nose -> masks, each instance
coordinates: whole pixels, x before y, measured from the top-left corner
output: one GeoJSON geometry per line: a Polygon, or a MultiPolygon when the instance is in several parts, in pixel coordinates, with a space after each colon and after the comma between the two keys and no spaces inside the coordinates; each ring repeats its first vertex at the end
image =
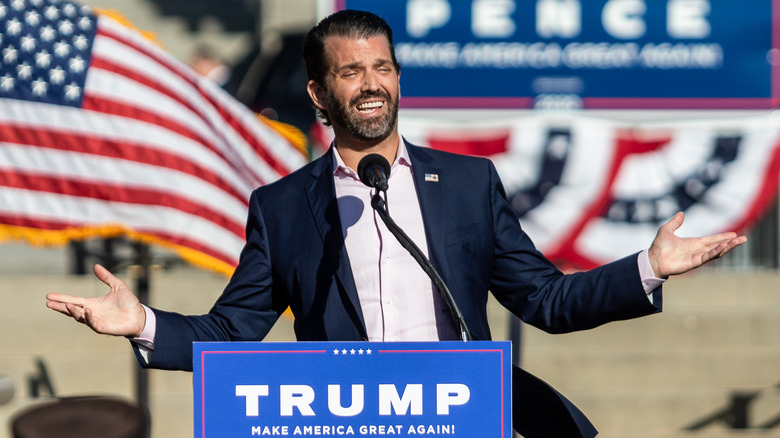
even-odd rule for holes
{"type": "Polygon", "coordinates": [[[363,82],[361,87],[361,91],[366,92],[371,92],[375,91],[379,89],[379,81],[377,75],[371,71],[367,71],[363,78],[363,82]]]}

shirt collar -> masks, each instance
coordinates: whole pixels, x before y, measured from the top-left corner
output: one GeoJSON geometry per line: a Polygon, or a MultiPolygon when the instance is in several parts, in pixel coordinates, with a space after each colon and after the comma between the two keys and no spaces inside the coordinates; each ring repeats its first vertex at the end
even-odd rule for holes
{"type": "MultiPolygon", "coordinates": [[[[349,175],[355,178],[358,178],[356,171],[349,168],[344,162],[338,151],[334,140],[331,146],[333,150],[333,158],[332,163],[334,175],[341,174],[349,175]]],[[[399,146],[397,152],[395,161],[391,164],[391,169],[399,165],[403,165],[411,168],[411,163],[405,143],[402,138],[399,142],[399,146]]]]}

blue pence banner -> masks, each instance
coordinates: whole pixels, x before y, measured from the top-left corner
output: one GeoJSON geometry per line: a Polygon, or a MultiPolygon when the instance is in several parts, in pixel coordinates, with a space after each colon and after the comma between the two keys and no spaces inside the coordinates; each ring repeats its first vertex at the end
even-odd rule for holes
{"type": "Polygon", "coordinates": [[[511,343],[507,341],[372,343],[368,342],[220,343],[195,343],[193,358],[194,429],[196,437],[307,436],[441,436],[467,438],[480,437],[511,438],[511,343]]]}
{"type": "Polygon", "coordinates": [[[383,1],[374,0],[323,0],[332,8],[369,10],[385,18],[393,29],[397,57],[402,66],[403,106],[425,108],[670,108],[738,109],[776,108],[780,102],[777,82],[780,53],[777,40],[778,0],[675,0],[661,1],[639,0],[424,0],[383,1]]]}

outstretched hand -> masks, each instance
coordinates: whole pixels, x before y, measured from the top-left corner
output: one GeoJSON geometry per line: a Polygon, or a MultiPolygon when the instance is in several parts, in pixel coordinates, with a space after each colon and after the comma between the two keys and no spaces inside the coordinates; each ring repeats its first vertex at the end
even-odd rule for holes
{"type": "Polygon", "coordinates": [[[99,297],[77,297],[53,293],[46,294],[47,301],[45,305],[49,308],[71,317],[89,327],[97,333],[121,336],[137,337],[141,334],[145,323],[145,312],[138,299],[130,290],[124,282],[112,274],[101,265],[95,265],[93,271],[100,280],[111,288],[109,294],[99,297]]]}
{"type": "Polygon", "coordinates": [[[665,279],[672,275],[680,274],[696,268],[708,262],[724,255],[736,247],[746,242],[747,238],[736,233],[730,232],[695,238],[679,238],[673,233],[683,224],[684,216],[683,212],[678,212],[671,220],[660,227],[654,240],[648,252],[650,263],[655,275],[659,278],[665,279]]]}

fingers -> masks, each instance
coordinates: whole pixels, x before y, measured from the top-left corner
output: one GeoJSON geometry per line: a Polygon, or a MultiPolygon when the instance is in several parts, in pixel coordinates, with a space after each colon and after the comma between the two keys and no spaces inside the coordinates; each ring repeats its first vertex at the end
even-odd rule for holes
{"type": "Polygon", "coordinates": [[[46,296],[47,300],[46,305],[49,308],[65,315],[70,316],[79,321],[84,323],[84,312],[86,308],[87,298],[60,294],[56,293],[48,293],[46,296]]]}
{"type": "Polygon", "coordinates": [[[88,308],[86,308],[81,305],[59,301],[54,301],[50,300],[46,302],[46,306],[51,309],[70,317],[74,318],[78,322],[86,323],[89,315],[91,314],[88,308]]]}
{"type": "Polygon", "coordinates": [[[107,285],[112,288],[117,285],[118,285],[122,282],[115,276],[106,268],[99,264],[95,264],[93,267],[93,272],[96,276],[100,280],[107,285]]]}
{"type": "Polygon", "coordinates": [[[716,246],[722,243],[727,242],[727,243],[738,237],[735,232],[725,232],[723,233],[706,236],[700,238],[703,244],[709,246],[716,246]]]}
{"type": "Polygon", "coordinates": [[[83,316],[82,314],[83,321],[80,322],[82,322],[92,328],[92,329],[97,331],[95,324],[95,321],[93,317],[92,311],[90,308],[86,307],[83,310],[83,316]]]}
{"type": "Polygon", "coordinates": [[[672,233],[673,232],[680,228],[684,220],[684,214],[682,211],[678,211],[663,227],[671,228],[672,233]]]}
{"type": "Polygon", "coordinates": [[[71,316],[70,312],[67,309],[67,308],[66,304],[61,302],[55,301],[47,301],[46,306],[51,309],[63,314],[67,316],[71,316]]]}
{"type": "Polygon", "coordinates": [[[722,234],[710,236],[702,238],[703,243],[707,246],[713,249],[717,249],[721,251],[727,252],[736,247],[741,245],[747,241],[747,236],[739,236],[735,233],[722,233],[722,234]]]}
{"type": "Polygon", "coordinates": [[[739,246],[746,242],[747,240],[746,236],[737,236],[732,238],[720,241],[715,243],[707,253],[704,262],[705,262],[719,258],[723,256],[738,246],[739,246]]]}
{"type": "Polygon", "coordinates": [[[731,251],[733,249],[743,244],[747,241],[747,236],[738,236],[731,239],[726,242],[724,247],[719,253],[718,257],[720,257],[731,251]]]}
{"type": "Polygon", "coordinates": [[[49,293],[45,295],[48,302],[57,302],[65,304],[69,303],[78,305],[83,306],[86,302],[86,298],[55,293],[49,293]]]}
{"type": "Polygon", "coordinates": [[[86,323],[86,319],[84,318],[86,307],[79,306],[72,304],[66,303],[65,306],[71,317],[80,322],[86,323]]]}

